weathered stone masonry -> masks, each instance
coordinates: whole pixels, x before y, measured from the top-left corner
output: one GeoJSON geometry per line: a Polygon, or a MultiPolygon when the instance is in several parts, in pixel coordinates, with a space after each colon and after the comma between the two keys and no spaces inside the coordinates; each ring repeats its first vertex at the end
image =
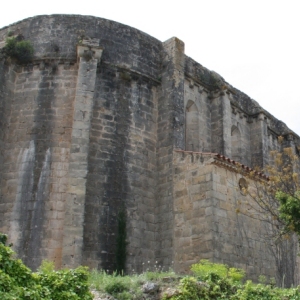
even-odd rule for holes
{"type": "Polygon", "coordinates": [[[36,268],[44,258],[54,260],[57,267],[83,265],[111,270],[115,269],[117,214],[124,209],[127,214],[127,270],[143,271],[143,263],[156,262],[165,268],[172,267],[177,271],[186,271],[191,263],[206,258],[245,268],[253,278],[258,274],[272,275],[277,268],[262,234],[264,225],[235,213],[236,202],[241,196],[236,187],[241,175],[218,163],[217,152],[249,166],[265,166],[269,161],[268,150],[281,149],[276,138],[282,134],[285,146],[292,146],[297,154],[300,146],[299,137],[247,96],[230,85],[218,74],[208,70],[184,54],[184,43],[175,37],[163,43],[136,29],[104,19],[82,16],[55,15],[33,17],[0,29],[0,47],[4,46],[7,35],[22,36],[33,44],[36,53],[31,63],[21,65],[9,59],[0,58],[0,231],[7,233],[19,256],[31,267],[36,268]]]}

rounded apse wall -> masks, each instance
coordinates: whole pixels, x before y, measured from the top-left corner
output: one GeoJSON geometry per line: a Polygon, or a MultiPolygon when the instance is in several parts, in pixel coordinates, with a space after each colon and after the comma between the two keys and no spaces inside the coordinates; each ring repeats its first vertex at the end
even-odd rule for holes
{"type": "Polygon", "coordinates": [[[155,78],[159,77],[162,43],[158,40],[138,30],[116,22],[100,18],[90,16],[70,15],[43,15],[26,19],[6,27],[0,29],[0,41],[5,39],[8,35],[21,35],[26,39],[30,40],[34,47],[36,59],[47,58],[56,58],[76,60],[76,45],[81,43],[85,39],[95,39],[99,40],[99,45],[104,49],[101,61],[125,67],[155,78]]]}

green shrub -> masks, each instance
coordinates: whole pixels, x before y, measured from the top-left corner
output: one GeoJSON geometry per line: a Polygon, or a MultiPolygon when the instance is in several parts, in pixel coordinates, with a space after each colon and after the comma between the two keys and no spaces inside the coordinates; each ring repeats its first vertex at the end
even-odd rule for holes
{"type": "Polygon", "coordinates": [[[116,299],[120,300],[135,299],[143,299],[142,286],[145,282],[150,281],[159,283],[163,281],[163,278],[178,278],[173,271],[165,272],[145,272],[141,274],[127,275],[119,276],[116,271],[114,274],[109,274],[102,270],[92,270],[90,274],[89,283],[92,288],[97,290],[101,293],[108,293],[116,299]]]}
{"type": "Polygon", "coordinates": [[[200,285],[199,284],[195,277],[186,277],[181,280],[179,288],[180,292],[180,293],[176,295],[171,297],[172,300],[182,300],[201,299],[209,299],[208,297],[207,288],[204,287],[200,285]]]}
{"type": "Polygon", "coordinates": [[[25,299],[31,300],[48,299],[44,297],[49,294],[48,290],[40,285],[39,284],[37,275],[31,272],[31,270],[24,265],[21,260],[13,258],[14,253],[12,249],[5,245],[7,239],[6,235],[0,234],[0,296],[2,300],[7,299],[16,299],[20,300],[25,299]]]}
{"type": "Polygon", "coordinates": [[[227,278],[221,278],[216,274],[210,273],[205,281],[200,281],[194,277],[186,277],[181,280],[179,287],[179,293],[175,295],[170,298],[172,300],[182,300],[205,299],[230,299],[235,294],[238,287],[232,281],[227,278]]]}
{"type": "Polygon", "coordinates": [[[80,267],[75,269],[66,269],[55,271],[48,271],[45,273],[38,273],[39,283],[43,286],[47,288],[51,293],[51,298],[59,300],[92,300],[92,296],[89,291],[89,287],[87,283],[88,279],[88,274],[87,269],[83,267],[80,267]]]}
{"type": "Polygon", "coordinates": [[[222,264],[218,264],[212,263],[207,260],[201,260],[200,262],[191,266],[191,270],[195,275],[195,277],[187,277],[182,279],[179,288],[179,293],[175,295],[170,298],[172,300],[180,300],[207,299],[231,299],[235,295],[237,290],[242,286],[241,280],[244,276],[244,271],[239,269],[234,268],[230,268],[226,265],[222,264]]]}
{"type": "Polygon", "coordinates": [[[281,298],[279,299],[286,300],[286,299],[293,300],[300,300],[300,292],[299,287],[297,288],[281,289],[277,289],[278,293],[281,298]]]}
{"type": "Polygon", "coordinates": [[[25,63],[30,62],[33,58],[34,50],[32,45],[30,41],[26,40],[18,40],[18,39],[14,37],[10,37],[6,39],[6,44],[4,48],[2,50],[5,55],[10,58],[14,59],[20,63],[25,63]]]}
{"type": "Polygon", "coordinates": [[[5,242],[0,242],[0,270],[3,276],[4,276],[11,281],[13,285],[27,287],[31,286],[35,284],[35,278],[32,274],[31,270],[24,265],[20,259],[13,258],[14,251],[9,247],[4,244],[6,241],[6,236],[1,234],[0,235],[0,240],[5,242]]]}
{"type": "Polygon", "coordinates": [[[199,263],[191,265],[191,270],[199,279],[204,280],[213,274],[217,275],[221,278],[229,278],[235,282],[239,282],[244,278],[245,274],[244,270],[236,268],[229,268],[227,265],[223,264],[213,263],[208,260],[207,260],[202,259],[199,263]]]}
{"type": "Polygon", "coordinates": [[[48,274],[53,272],[55,268],[53,262],[48,260],[43,260],[42,263],[38,269],[38,271],[39,273],[48,274]]]}
{"type": "Polygon", "coordinates": [[[22,261],[13,257],[14,253],[11,248],[5,245],[7,238],[4,234],[0,234],[0,296],[2,300],[41,300],[39,299],[49,300],[53,299],[58,300],[92,300],[93,298],[89,291],[88,278],[89,273],[86,268],[80,267],[76,269],[72,270],[67,269],[63,270],[55,271],[52,263],[47,262],[43,263],[38,272],[34,273],[22,263],[22,261]]]}
{"type": "Polygon", "coordinates": [[[270,285],[261,284],[255,284],[251,281],[247,281],[245,285],[241,286],[237,291],[236,295],[231,300],[255,300],[259,299],[264,300],[300,300],[300,293],[299,288],[282,289],[280,288],[274,287],[270,285]]]}
{"type": "Polygon", "coordinates": [[[258,284],[253,284],[252,281],[247,281],[243,288],[239,289],[233,299],[238,300],[255,300],[259,299],[264,300],[280,300],[282,299],[279,294],[277,288],[272,288],[272,287],[268,285],[258,284]]]}
{"type": "Polygon", "coordinates": [[[116,279],[112,282],[106,285],[105,290],[108,293],[114,296],[117,294],[121,293],[125,291],[128,291],[129,289],[128,285],[125,284],[120,278],[116,277],[116,279]]]}
{"type": "Polygon", "coordinates": [[[104,271],[93,270],[90,275],[89,282],[91,287],[97,290],[102,293],[107,293],[111,295],[116,299],[120,300],[135,299],[141,299],[142,295],[141,284],[144,280],[143,275],[136,275],[129,276],[127,275],[123,276],[117,275],[117,271],[113,274],[108,274],[104,271]]]}

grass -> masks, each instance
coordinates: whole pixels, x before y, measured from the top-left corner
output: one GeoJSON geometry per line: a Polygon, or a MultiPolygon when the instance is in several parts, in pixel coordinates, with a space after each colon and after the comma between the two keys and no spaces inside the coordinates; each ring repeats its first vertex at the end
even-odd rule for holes
{"type": "Polygon", "coordinates": [[[154,267],[153,271],[148,270],[140,274],[126,275],[122,276],[117,273],[109,274],[104,271],[100,271],[94,270],[90,272],[89,284],[92,291],[98,291],[99,296],[105,298],[109,296],[117,300],[140,300],[147,299],[180,300],[214,299],[247,300],[300,300],[300,286],[289,288],[282,288],[276,287],[275,281],[268,279],[264,276],[260,276],[256,279],[259,283],[244,279],[245,272],[240,269],[231,268],[227,265],[212,263],[206,260],[200,260],[200,262],[191,266],[192,275],[179,276],[172,271],[167,272],[163,272],[160,267],[154,267]],[[149,293],[143,293],[143,289],[149,286],[153,288],[153,294],[149,293]]]}
{"type": "Polygon", "coordinates": [[[176,274],[172,271],[167,272],[163,272],[155,271],[157,272],[147,271],[141,274],[137,274],[121,276],[117,275],[117,273],[109,274],[104,271],[92,270],[90,276],[89,283],[91,288],[95,290],[99,291],[100,294],[110,294],[115,298],[119,300],[139,299],[143,299],[142,285],[148,281],[157,282],[160,286],[164,284],[163,281],[164,278],[177,278],[176,274]]]}

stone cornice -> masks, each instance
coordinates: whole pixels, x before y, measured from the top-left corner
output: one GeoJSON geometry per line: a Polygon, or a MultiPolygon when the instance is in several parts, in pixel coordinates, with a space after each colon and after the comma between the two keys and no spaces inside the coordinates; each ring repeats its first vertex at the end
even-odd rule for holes
{"type": "MultiPolygon", "coordinates": [[[[254,176],[255,177],[266,180],[269,180],[269,177],[265,174],[238,162],[218,153],[202,152],[184,151],[186,150],[175,149],[174,152],[181,153],[182,153],[182,155],[188,154],[194,156],[200,157],[200,161],[202,156],[210,157],[212,159],[205,162],[207,163],[214,164],[240,174],[253,172],[254,176]]],[[[204,161],[204,157],[203,159],[202,163],[204,161]]]]}

